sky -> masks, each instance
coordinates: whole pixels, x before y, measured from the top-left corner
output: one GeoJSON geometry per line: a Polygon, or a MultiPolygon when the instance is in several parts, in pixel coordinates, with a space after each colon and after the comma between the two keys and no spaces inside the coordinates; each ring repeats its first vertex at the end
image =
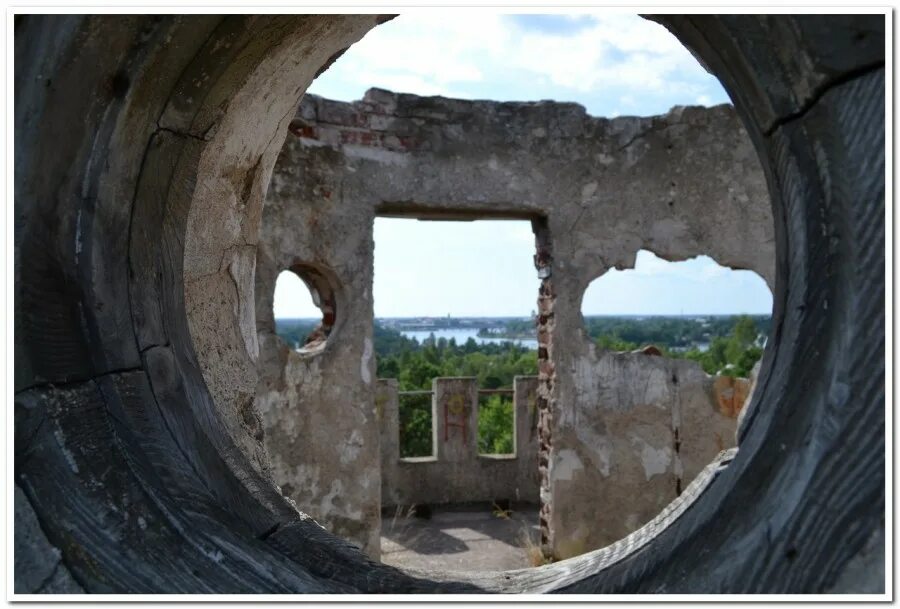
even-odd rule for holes
{"type": "MultiPolygon", "coordinates": [[[[359,100],[371,86],[413,94],[504,101],[532,101],[548,99],[581,103],[592,116],[659,115],[678,105],[713,105],[730,102],[723,88],[664,27],[629,13],[539,15],[474,14],[458,9],[451,11],[404,14],[376,28],[349,49],[313,83],[308,92],[343,101],[359,100]]],[[[432,222],[377,218],[375,225],[375,313],[377,317],[434,316],[527,316],[534,308],[538,280],[533,267],[534,239],[528,222],[432,222]]],[[[771,313],[771,296],[763,281],[752,272],[724,269],[706,256],[680,263],[667,263],[646,252],[640,252],[634,271],[611,271],[591,284],[584,297],[583,314],[666,314],[771,313]]],[[[275,318],[318,316],[302,281],[285,272],[276,284],[275,318]]]]}
{"type": "Polygon", "coordinates": [[[367,88],[376,87],[415,94],[504,101],[534,101],[548,99],[581,103],[593,116],[646,115],[663,114],[676,105],[713,105],[730,102],[723,88],[664,27],[629,13],[546,15],[504,15],[479,12],[475,18],[473,14],[459,9],[443,13],[432,12],[403,15],[373,29],[339,58],[309,89],[310,93],[345,101],[360,100],[367,88]]]}

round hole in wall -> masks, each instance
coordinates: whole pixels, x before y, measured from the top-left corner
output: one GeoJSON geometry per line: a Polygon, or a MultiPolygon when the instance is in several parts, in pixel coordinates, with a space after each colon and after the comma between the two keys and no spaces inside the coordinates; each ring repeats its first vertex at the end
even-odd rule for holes
{"type": "Polygon", "coordinates": [[[275,284],[273,303],[273,314],[277,336],[298,353],[308,355],[320,353],[325,347],[335,325],[337,308],[334,285],[327,272],[311,265],[295,264],[279,274],[275,284]]]}
{"type": "MultiPolygon", "coordinates": [[[[331,200],[332,191],[329,189],[323,189],[317,186],[313,194],[320,195],[326,202],[331,200]]],[[[734,473],[738,468],[732,467],[728,475],[733,476],[738,475],[734,473]]],[[[675,207],[676,209],[680,209],[683,203],[679,200],[676,205],[669,207],[675,207]]],[[[743,457],[744,464],[749,457],[743,457]]],[[[719,483],[719,487],[722,488],[722,483],[719,483]]],[[[741,460],[739,460],[739,465],[742,465],[741,460]]],[[[671,148],[671,146],[667,146],[667,150],[671,148]]],[[[749,451],[745,451],[744,454],[748,454],[749,451]]],[[[732,499],[732,501],[737,501],[737,499],[732,499]]],[[[759,428],[758,423],[755,427],[759,428]]],[[[707,500],[708,504],[711,500],[707,500]]],[[[770,411],[772,408],[770,405],[770,411]]],[[[650,554],[649,552],[644,554],[650,554]]],[[[760,138],[763,136],[759,136],[760,138]]],[[[777,333],[776,336],[777,339],[777,333]]]]}

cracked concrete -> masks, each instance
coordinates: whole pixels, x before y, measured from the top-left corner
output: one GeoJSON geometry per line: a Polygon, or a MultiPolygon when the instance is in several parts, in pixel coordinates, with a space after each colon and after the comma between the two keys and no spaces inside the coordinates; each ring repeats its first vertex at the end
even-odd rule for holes
{"type": "Polygon", "coordinates": [[[592,118],[577,103],[508,103],[420,97],[371,88],[359,102],[344,103],[307,95],[288,126],[291,134],[278,158],[263,213],[255,282],[259,359],[255,403],[261,414],[274,478],[302,509],[375,556],[380,505],[378,447],[371,360],[373,262],[372,222],[377,215],[446,219],[503,218],[531,219],[538,236],[541,320],[541,387],[538,400],[542,417],[544,529],[547,552],[562,557],[599,547],[629,534],[660,511],[720,449],[734,445],[735,414],[718,412],[711,379],[694,364],[644,356],[598,353],[584,332],[580,311],[582,295],[590,281],[611,268],[632,268],[637,251],[645,248],[670,261],[707,254],[723,265],[756,271],[771,287],[774,280],[774,231],[766,185],[753,147],[732,107],[677,107],[661,117],[592,118]],[[336,322],[323,349],[316,354],[294,352],[275,335],[271,303],[277,274],[300,264],[329,270],[334,285],[336,322]],[[657,386],[669,388],[672,375],[683,375],[682,399],[668,391],[661,399],[617,399],[628,377],[603,371],[628,365],[635,380],[659,371],[657,386]],[[681,399],[707,410],[682,416],[704,430],[681,430],[682,460],[674,458],[672,412],[681,399]],[[362,443],[358,464],[343,463],[338,438],[346,438],[358,433],[362,443]],[[607,498],[603,526],[580,527],[597,515],[597,492],[607,498]],[[342,481],[341,502],[332,504],[333,491],[323,480],[342,481]],[[705,415],[719,422],[711,426],[699,423],[705,415]]]}

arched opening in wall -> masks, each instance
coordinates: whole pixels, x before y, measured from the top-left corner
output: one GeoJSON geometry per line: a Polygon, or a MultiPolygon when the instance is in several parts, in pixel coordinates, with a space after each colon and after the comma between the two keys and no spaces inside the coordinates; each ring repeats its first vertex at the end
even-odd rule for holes
{"type": "MultiPolygon", "coordinates": [[[[584,351],[577,357],[580,370],[591,370],[590,384],[597,390],[592,399],[573,404],[583,426],[596,431],[581,435],[586,450],[601,448],[609,460],[598,472],[584,472],[581,484],[605,484],[611,496],[607,499],[621,509],[621,519],[607,523],[609,530],[595,532],[597,541],[611,541],[638,529],[680,494],[720,452],[735,447],[740,414],[752,391],[771,326],[772,294],[764,279],[754,271],[730,269],[703,255],[672,263],[646,250],[638,251],[633,268],[608,270],[589,285],[582,298],[584,351]]],[[[569,533],[564,529],[557,534],[562,538],[569,533]]]]}
{"type": "Polygon", "coordinates": [[[632,269],[611,269],[592,281],[584,293],[581,306],[585,334],[598,349],[625,352],[640,351],[699,362],[706,373],[747,378],[761,357],[771,328],[772,294],[764,279],[754,271],[730,269],[703,255],[686,260],[670,262],[647,250],[639,250],[632,269]]]}
{"type": "Polygon", "coordinates": [[[336,310],[335,293],[332,283],[323,271],[307,265],[295,264],[288,269],[281,271],[276,278],[273,299],[273,313],[276,335],[297,353],[305,355],[320,353],[325,347],[336,321],[336,310]]]}

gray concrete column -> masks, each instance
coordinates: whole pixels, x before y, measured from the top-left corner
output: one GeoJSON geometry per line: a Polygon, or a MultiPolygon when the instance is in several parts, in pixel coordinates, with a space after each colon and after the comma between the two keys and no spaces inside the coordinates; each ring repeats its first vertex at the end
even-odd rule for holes
{"type": "Polygon", "coordinates": [[[397,379],[377,379],[375,399],[376,413],[380,429],[381,441],[381,451],[382,467],[389,467],[399,459],[399,395],[397,379]]]}
{"type": "Polygon", "coordinates": [[[538,452],[539,444],[537,434],[538,413],[537,402],[538,376],[516,376],[513,383],[514,391],[514,442],[517,464],[518,477],[517,500],[537,501],[540,481],[538,465],[538,452]]]}

